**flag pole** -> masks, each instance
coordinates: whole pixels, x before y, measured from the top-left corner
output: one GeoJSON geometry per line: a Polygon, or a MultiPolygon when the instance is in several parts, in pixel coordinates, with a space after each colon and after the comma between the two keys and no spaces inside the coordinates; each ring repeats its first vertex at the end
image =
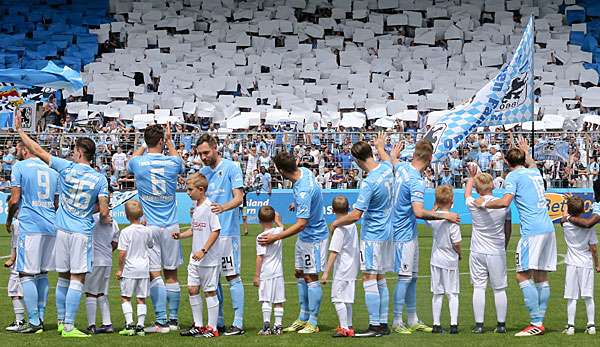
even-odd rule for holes
{"type": "MultiPolygon", "coordinates": [[[[533,159],[535,160],[535,144],[534,140],[535,134],[535,109],[534,111],[535,103],[535,85],[534,78],[535,80],[534,67],[534,54],[532,54],[531,60],[532,86],[531,111],[532,126],[531,135],[531,148],[532,152],[531,154],[533,159]]],[[[533,17],[531,14],[530,19],[532,26],[532,36],[535,37],[535,33],[533,17]]],[[[533,53],[535,41],[531,43],[533,46],[531,50],[533,53]]]]}

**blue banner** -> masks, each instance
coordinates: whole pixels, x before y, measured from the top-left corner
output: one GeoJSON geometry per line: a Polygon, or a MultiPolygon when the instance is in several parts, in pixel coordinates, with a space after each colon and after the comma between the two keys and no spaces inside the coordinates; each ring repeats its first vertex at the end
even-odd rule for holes
{"type": "MultiPolygon", "coordinates": [[[[291,224],[295,222],[295,212],[287,210],[293,199],[292,190],[286,190],[276,189],[271,195],[265,194],[248,193],[246,199],[247,203],[246,210],[249,224],[258,224],[257,215],[261,206],[270,205],[281,215],[284,224],[291,224]]],[[[584,217],[590,217],[594,198],[592,189],[551,189],[546,194],[548,205],[548,213],[553,221],[558,222],[562,215],[562,210],[566,208],[566,197],[570,195],[580,196],[584,201],[585,212],[584,217]]],[[[332,223],[335,217],[330,204],[335,196],[342,195],[346,196],[351,207],[358,196],[358,190],[323,190],[324,207],[327,223],[332,223]]],[[[192,201],[186,193],[177,193],[177,201],[178,207],[177,216],[180,224],[190,224],[190,209],[192,205],[192,201]]],[[[471,216],[465,205],[464,190],[460,189],[454,189],[454,205],[452,210],[461,215],[461,224],[471,224],[471,216]]],[[[124,207],[123,203],[113,208],[113,217],[120,224],[129,224],[125,217],[124,207]]],[[[7,207],[6,200],[7,193],[0,193],[0,223],[5,223],[7,207]]],[[[425,195],[425,205],[428,209],[432,208],[434,200],[434,189],[427,189],[425,195]]],[[[519,224],[518,213],[513,203],[511,207],[513,224],[519,224]]],[[[113,202],[120,199],[118,195],[126,193],[115,193],[118,197],[113,197],[113,202]]],[[[136,199],[136,196],[123,196],[123,201],[128,198],[136,199]]],[[[498,190],[494,195],[502,197],[502,191],[498,190]]]]}

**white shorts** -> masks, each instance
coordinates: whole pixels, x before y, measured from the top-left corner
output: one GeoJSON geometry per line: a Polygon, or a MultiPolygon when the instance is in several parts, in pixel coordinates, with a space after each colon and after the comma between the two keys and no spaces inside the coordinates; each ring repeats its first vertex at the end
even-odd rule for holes
{"type": "Polygon", "coordinates": [[[55,270],[55,242],[56,238],[54,235],[38,234],[25,234],[21,233],[18,237],[17,251],[17,255],[15,268],[17,272],[34,275],[55,270]]]}
{"type": "Polygon", "coordinates": [[[109,282],[112,270],[112,266],[94,266],[92,272],[86,276],[85,281],[84,288],[84,292],[95,295],[103,294],[106,295],[108,294],[109,282]]]}
{"type": "Polygon", "coordinates": [[[589,298],[593,298],[594,288],[594,269],[590,268],[577,267],[572,265],[566,265],[565,287],[564,298],[569,299],[589,298]]]}
{"type": "Polygon", "coordinates": [[[69,272],[75,274],[82,274],[90,272],[92,269],[93,255],[93,247],[92,236],[77,233],[73,233],[57,230],[55,250],[56,271],[60,273],[69,272]]]}
{"type": "Polygon", "coordinates": [[[174,224],[166,227],[149,226],[152,232],[154,245],[149,251],[150,259],[150,272],[157,272],[163,269],[170,270],[176,270],[183,262],[182,250],[180,241],[172,238],[172,233],[179,232],[179,224],[174,224]]]}
{"type": "Polygon", "coordinates": [[[22,297],[23,293],[19,276],[19,274],[12,271],[11,270],[9,277],[7,288],[9,298],[10,297],[22,297]]]}
{"type": "Polygon", "coordinates": [[[418,241],[415,237],[415,239],[407,242],[393,242],[394,252],[394,272],[401,276],[412,276],[418,273],[419,251],[418,245],[418,241]]]}
{"type": "Polygon", "coordinates": [[[266,279],[261,279],[259,283],[259,288],[258,292],[259,298],[259,302],[268,302],[274,304],[283,303],[286,301],[285,296],[285,291],[284,276],[279,276],[281,277],[277,277],[266,279]]]}
{"type": "Polygon", "coordinates": [[[508,288],[506,262],[506,255],[491,255],[474,252],[470,252],[469,262],[470,276],[473,287],[477,287],[486,288],[488,279],[493,290],[499,290],[508,288]]]}
{"type": "Polygon", "coordinates": [[[146,298],[148,295],[149,278],[121,278],[120,283],[121,296],[131,298],[135,296],[137,298],[146,298]]]}
{"type": "Polygon", "coordinates": [[[241,255],[240,236],[220,236],[218,240],[220,244],[222,250],[221,263],[221,267],[220,272],[225,276],[234,276],[240,274],[241,262],[241,255]]]}
{"type": "Polygon", "coordinates": [[[187,282],[188,286],[197,286],[201,288],[205,292],[209,292],[216,291],[218,283],[219,277],[219,266],[204,267],[195,265],[191,263],[188,266],[188,273],[187,282]]]}
{"type": "Polygon", "coordinates": [[[460,286],[459,281],[459,269],[448,269],[437,267],[432,265],[430,266],[431,272],[431,292],[438,295],[445,294],[458,294],[460,286]]]}
{"type": "Polygon", "coordinates": [[[295,269],[303,271],[306,274],[317,274],[323,271],[325,267],[327,259],[328,243],[328,239],[316,242],[304,242],[298,239],[295,245],[295,269]]]}
{"type": "Polygon", "coordinates": [[[557,251],[555,233],[547,233],[525,237],[521,237],[518,243],[515,255],[516,266],[517,272],[522,272],[530,270],[552,271],[556,271],[557,257],[557,251]]]}
{"type": "Polygon", "coordinates": [[[355,291],[355,284],[356,280],[340,280],[334,279],[332,284],[331,295],[332,303],[354,303],[355,291]]]}
{"type": "Polygon", "coordinates": [[[360,240],[360,270],[367,273],[378,274],[383,274],[391,270],[394,259],[392,256],[392,251],[393,243],[390,241],[370,241],[360,240]]]}

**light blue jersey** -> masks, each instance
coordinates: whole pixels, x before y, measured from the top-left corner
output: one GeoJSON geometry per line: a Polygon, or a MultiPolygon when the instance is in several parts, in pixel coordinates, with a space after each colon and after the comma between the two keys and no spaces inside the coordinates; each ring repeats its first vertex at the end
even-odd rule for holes
{"type": "MultiPolygon", "coordinates": [[[[243,177],[241,169],[233,161],[226,159],[221,159],[220,163],[216,166],[214,170],[208,166],[204,166],[200,171],[207,179],[209,183],[207,196],[213,203],[224,204],[232,200],[234,196],[233,189],[243,189],[243,177]]],[[[240,214],[239,208],[233,208],[233,209],[223,212],[218,215],[221,226],[220,236],[240,236],[239,214],[240,214]]]]}
{"type": "Polygon", "coordinates": [[[60,193],[59,206],[56,216],[55,228],[68,232],[83,234],[91,236],[95,225],[93,215],[99,197],[104,197],[108,198],[108,185],[106,177],[97,172],[91,166],[76,163],[60,158],[51,156],[50,167],[58,172],[59,176],[59,189],[60,193]]]}
{"type": "Polygon", "coordinates": [[[417,202],[423,203],[425,186],[421,173],[408,162],[404,162],[396,165],[395,171],[394,194],[394,206],[392,216],[393,241],[407,242],[417,238],[417,221],[411,204],[417,202]]]}
{"type": "Polygon", "coordinates": [[[519,168],[509,173],[506,178],[505,183],[505,187],[506,193],[514,196],[514,202],[519,212],[521,226],[520,231],[522,237],[554,232],[554,226],[548,214],[547,205],[547,201],[545,196],[544,181],[538,170],[534,168],[519,168]]]}
{"type": "Polygon", "coordinates": [[[592,214],[596,214],[600,216],[600,202],[594,202],[592,206],[592,214]]]}
{"type": "Polygon", "coordinates": [[[19,187],[21,191],[18,220],[20,225],[20,232],[23,234],[37,234],[56,235],[54,224],[56,217],[54,202],[58,187],[58,173],[38,158],[31,158],[25,160],[19,161],[13,165],[11,176],[11,187],[19,187]]]}
{"type": "Polygon", "coordinates": [[[328,238],[328,230],[324,215],[323,200],[321,189],[312,172],[306,168],[298,168],[301,172],[301,177],[298,181],[294,183],[293,190],[296,213],[296,218],[305,219],[309,222],[304,229],[300,232],[299,237],[302,242],[317,242],[328,238]]]}
{"type": "Polygon", "coordinates": [[[358,197],[353,207],[363,212],[361,234],[361,240],[370,241],[386,241],[391,240],[391,231],[389,223],[392,209],[392,205],[393,191],[392,187],[393,183],[393,170],[390,162],[385,161],[380,163],[373,171],[369,172],[367,178],[362,181],[358,197]]]}
{"type": "Polygon", "coordinates": [[[139,197],[147,224],[151,226],[166,227],[174,224],[178,224],[176,194],[178,175],[184,172],[183,162],[181,158],[177,156],[166,156],[161,153],[146,153],[144,155],[132,158],[128,163],[128,171],[134,175],[139,197]]]}

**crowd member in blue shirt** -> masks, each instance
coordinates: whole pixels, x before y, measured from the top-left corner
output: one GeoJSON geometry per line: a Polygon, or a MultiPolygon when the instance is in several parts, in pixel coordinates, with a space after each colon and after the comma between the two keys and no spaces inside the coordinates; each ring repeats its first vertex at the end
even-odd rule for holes
{"type": "Polygon", "coordinates": [[[95,155],[96,145],[90,138],[82,137],[76,140],[73,156],[74,162],[52,156],[26,134],[21,127],[21,118],[18,114],[15,120],[15,126],[23,143],[29,152],[43,161],[58,173],[60,197],[54,225],[56,230],[55,253],[55,264],[59,277],[56,290],[56,299],[58,326],[59,333],[64,337],[86,337],[90,336],[75,328],[74,324],[83,290],[83,284],[87,272],[92,271],[93,248],[88,246],[92,241],[92,234],[94,227],[93,213],[98,206],[101,224],[111,224],[112,220],[109,213],[108,190],[108,184],[106,178],[94,170],[90,165],[95,155]]]}
{"type": "Polygon", "coordinates": [[[482,172],[487,173],[491,173],[491,169],[492,155],[488,150],[488,149],[487,145],[483,144],[482,144],[480,149],[480,153],[479,153],[477,162],[482,172]]]}
{"type": "Polygon", "coordinates": [[[340,162],[343,170],[346,171],[350,169],[352,165],[352,156],[349,150],[348,151],[348,147],[344,147],[344,148],[343,152],[339,153],[338,158],[338,162],[340,162]]]}
{"type": "Polygon", "coordinates": [[[296,211],[296,222],[281,233],[262,236],[258,239],[259,244],[265,245],[299,234],[296,245],[295,264],[300,312],[298,319],[289,327],[283,330],[287,332],[297,331],[302,334],[309,334],[318,332],[318,317],[322,296],[322,289],[318,277],[325,267],[328,247],[328,231],[324,213],[323,198],[321,188],[311,170],[303,167],[299,168],[296,163],[296,158],[287,152],[278,152],[274,158],[274,162],[278,170],[284,178],[293,182],[294,204],[289,208],[296,211]]]}
{"type": "MultiPolygon", "coordinates": [[[[391,240],[390,218],[392,210],[393,188],[393,169],[390,161],[375,162],[371,147],[367,142],[359,141],[352,146],[352,154],[360,167],[369,173],[367,178],[362,182],[358,198],[351,213],[334,221],[331,226],[332,231],[339,227],[355,223],[362,218],[360,249],[361,269],[363,273],[363,284],[369,319],[369,328],[365,331],[356,333],[355,337],[376,337],[389,334],[388,319],[389,293],[385,278],[385,272],[390,270],[391,266],[390,258],[391,240]]],[[[376,146],[384,151],[384,137],[381,133],[376,140],[376,146]]]]}
{"type": "Polygon", "coordinates": [[[506,192],[502,198],[490,201],[485,201],[481,198],[475,201],[476,205],[481,208],[495,209],[506,208],[514,201],[519,213],[521,225],[520,231],[521,237],[518,243],[516,253],[517,280],[523,294],[525,303],[530,315],[530,325],[519,332],[515,336],[526,336],[543,335],[545,330],[543,323],[550,293],[550,288],[548,280],[548,272],[556,271],[557,253],[554,225],[548,214],[545,193],[544,180],[530,154],[528,141],[520,137],[517,142],[519,147],[512,148],[507,152],[506,157],[510,172],[507,176],[505,182],[505,188],[506,192]]]}

